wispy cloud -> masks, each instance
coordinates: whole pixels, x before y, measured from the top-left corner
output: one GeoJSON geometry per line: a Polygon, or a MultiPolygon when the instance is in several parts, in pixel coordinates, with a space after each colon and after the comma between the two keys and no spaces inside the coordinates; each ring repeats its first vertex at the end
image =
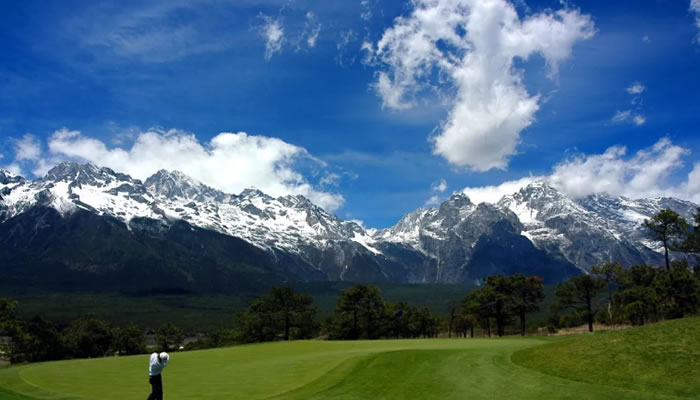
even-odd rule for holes
{"type": "MultiPolygon", "coordinates": [[[[700,0],[691,0],[690,5],[690,11],[694,13],[695,13],[696,25],[699,30],[700,30],[700,0]]],[[[697,37],[696,35],[696,40],[699,45],[700,43],[700,33],[698,33],[697,37]]]]}
{"type": "Polygon", "coordinates": [[[629,120],[632,115],[632,111],[630,110],[626,110],[622,111],[618,110],[613,117],[612,116],[611,122],[616,123],[621,123],[629,120]]]}
{"type": "Polygon", "coordinates": [[[235,45],[232,36],[215,34],[226,28],[221,7],[217,2],[199,1],[171,0],[166,1],[158,0],[151,2],[124,6],[121,2],[118,7],[105,3],[91,3],[79,9],[72,18],[57,23],[68,39],[84,50],[100,56],[95,59],[100,60],[106,57],[112,61],[116,58],[144,62],[165,62],[193,55],[226,50],[235,45]],[[188,18],[181,18],[184,13],[188,13],[188,18]]]}
{"type": "Polygon", "coordinates": [[[38,160],[41,155],[41,144],[38,138],[31,134],[26,134],[20,139],[15,141],[15,162],[24,161],[31,161],[38,160]]]}
{"type": "Polygon", "coordinates": [[[642,94],[645,92],[646,88],[643,84],[638,81],[636,81],[624,90],[632,96],[630,103],[634,106],[634,109],[620,110],[616,111],[616,112],[611,119],[611,122],[617,124],[628,122],[638,126],[644,125],[647,121],[647,117],[641,114],[643,105],[642,94]]]}
{"type": "Polygon", "coordinates": [[[260,18],[262,18],[264,22],[260,29],[260,34],[265,41],[265,54],[264,56],[266,60],[270,60],[274,54],[282,51],[284,36],[284,29],[282,19],[280,16],[275,18],[266,15],[260,14],[260,18]]]}
{"type": "Polygon", "coordinates": [[[322,26],[318,18],[313,12],[309,11],[306,15],[305,19],[304,30],[301,37],[303,41],[309,49],[314,48],[321,31],[322,26]]]}
{"type": "Polygon", "coordinates": [[[634,95],[638,95],[642,94],[645,90],[645,86],[643,85],[638,81],[636,81],[629,87],[626,90],[629,94],[634,95]]]}
{"type": "Polygon", "coordinates": [[[350,48],[352,43],[356,42],[358,38],[357,33],[351,29],[350,29],[339,32],[339,37],[336,43],[336,46],[338,53],[335,58],[336,63],[342,67],[348,67],[355,63],[357,56],[357,49],[350,48]]]}

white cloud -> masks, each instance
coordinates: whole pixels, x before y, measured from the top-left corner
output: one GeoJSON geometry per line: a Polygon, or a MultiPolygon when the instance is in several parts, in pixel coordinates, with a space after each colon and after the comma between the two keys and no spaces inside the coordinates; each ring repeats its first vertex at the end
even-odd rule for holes
{"type": "Polygon", "coordinates": [[[15,175],[22,176],[24,175],[22,169],[19,165],[19,164],[15,162],[8,165],[3,168],[15,175]]]}
{"type": "Polygon", "coordinates": [[[445,179],[442,179],[438,182],[434,182],[430,189],[434,192],[440,193],[444,193],[448,187],[447,183],[445,179]]]}
{"type": "Polygon", "coordinates": [[[446,179],[441,179],[440,181],[434,182],[431,186],[430,190],[433,195],[426,201],[425,206],[431,207],[439,205],[442,201],[440,195],[446,191],[448,187],[446,179]]]}
{"type": "Polygon", "coordinates": [[[309,11],[306,15],[305,20],[305,25],[304,30],[302,34],[302,39],[306,44],[310,48],[314,48],[321,31],[322,26],[317,16],[313,12],[309,11]]]}
{"type": "Polygon", "coordinates": [[[559,64],[569,57],[575,42],[593,37],[595,30],[590,16],[568,8],[557,11],[548,11],[520,19],[513,5],[505,0],[414,0],[411,15],[395,18],[393,26],[387,29],[377,44],[374,57],[385,69],[378,72],[373,86],[382,99],[384,107],[402,110],[414,107],[418,97],[425,92],[440,88],[446,93],[455,92],[451,110],[432,139],[434,154],[441,155],[454,165],[484,171],[494,168],[505,168],[511,156],[517,153],[521,131],[533,123],[539,107],[540,96],[528,94],[523,81],[524,72],[513,65],[516,58],[525,60],[538,53],[545,59],[552,77],[557,74],[559,64]]]}
{"type": "Polygon", "coordinates": [[[644,35],[642,38],[642,41],[645,43],[651,43],[651,39],[650,38],[648,35],[644,35]]]}
{"type": "MultiPolygon", "coordinates": [[[[690,11],[694,12],[695,13],[696,21],[696,25],[699,30],[700,28],[700,0],[691,0],[690,5],[690,11]]],[[[700,33],[699,33],[696,39],[696,40],[700,45],[700,33]]]]}
{"type": "Polygon", "coordinates": [[[521,188],[537,180],[544,179],[541,177],[525,177],[518,180],[511,181],[507,181],[499,185],[478,187],[468,187],[462,190],[470,199],[474,203],[478,204],[483,202],[490,203],[497,203],[503,196],[512,194],[516,192],[521,188]]]}
{"type": "Polygon", "coordinates": [[[15,161],[36,160],[41,156],[41,144],[38,138],[31,134],[26,134],[20,139],[15,141],[15,161]]]}
{"type": "Polygon", "coordinates": [[[320,179],[319,184],[326,186],[335,186],[337,187],[342,176],[336,173],[329,173],[325,175],[320,179]]]}
{"type": "Polygon", "coordinates": [[[645,87],[644,85],[637,81],[625,90],[630,94],[633,95],[638,95],[644,92],[645,91],[645,87]]]}
{"type": "Polygon", "coordinates": [[[638,126],[644,125],[646,122],[646,117],[640,114],[633,114],[633,110],[629,110],[619,111],[619,109],[611,119],[611,123],[623,123],[627,122],[632,123],[638,126]]]}
{"type": "Polygon", "coordinates": [[[682,157],[690,153],[689,150],[673,144],[668,138],[662,138],[650,148],[641,150],[630,158],[626,158],[627,148],[620,146],[609,147],[603,154],[577,156],[556,165],[549,180],[552,184],[573,197],[580,197],[593,193],[605,193],[635,198],[671,195],[688,198],[694,198],[698,193],[686,193],[679,187],[668,186],[667,181],[672,172],[683,166],[682,157]]]}
{"type": "Polygon", "coordinates": [[[364,21],[368,21],[371,19],[373,15],[372,10],[373,6],[374,5],[370,4],[370,0],[361,0],[361,12],[360,16],[364,21]]]}
{"type": "Polygon", "coordinates": [[[621,111],[619,109],[611,119],[611,122],[616,123],[621,123],[629,120],[632,115],[632,111],[631,110],[627,110],[621,111]]]}
{"type": "Polygon", "coordinates": [[[83,135],[79,132],[62,129],[53,134],[48,141],[49,152],[56,157],[88,161],[120,171],[142,180],[161,169],[178,170],[206,184],[229,193],[239,193],[244,189],[253,186],[272,196],[295,194],[304,195],[316,204],[330,211],[339,209],[345,203],[342,195],[315,189],[295,167],[297,161],[310,161],[324,168],[324,163],[311,156],[304,148],[292,145],[276,138],[249,135],[245,133],[220,133],[207,143],[200,143],[194,134],[175,130],[165,131],[150,130],[139,134],[130,148],[110,147],[100,140],[83,135]]]}
{"type": "Polygon", "coordinates": [[[234,46],[237,42],[232,36],[215,34],[221,30],[230,29],[230,19],[225,17],[226,7],[216,2],[179,0],[159,0],[147,2],[137,2],[133,4],[120,3],[118,8],[103,2],[89,2],[76,9],[69,18],[53,21],[53,29],[60,33],[56,37],[70,41],[71,46],[79,45],[82,55],[85,51],[95,53],[95,62],[114,63],[114,57],[145,62],[165,62],[193,55],[226,50],[234,46]],[[183,13],[187,14],[188,18],[182,18],[183,13]]]}
{"type": "Polygon", "coordinates": [[[426,201],[424,205],[428,207],[435,207],[440,205],[441,204],[441,200],[439,196],[437,195],[433,195],[426,201]]]}
{"type": "Polygon", "coordinates": [[[580,198],[592,194],[603,194],[618,195],[635,199],[640,198],[670,196],[700,202],[700,162],[697,162],[685,181],[678,183],[670,183],[670,176],[684,166],[682,158],[691,153],[688,149],[675,145],[668,138],[663,138],[649,148],[643,149],[628,158],[626,146],[613,146],[601,154],[578,155],[563,161],[554,166],[552,174],[547,176],[527,177],[493,186],[466,188],[462,191],[476,203],[483,202],[495,203],[504,195],[512,194],[532,182],[539,180],[547,182],[572,198],[580,198]]]}
{"type": "Polygon", "coordinates": [[[357,34],[352,28],[344,31],[340,31],[338,40],[336,43],[338,53],[335,58],[336,63],[342,67],[347,67],[355,63],[358,53],[355,48],[350,48],[350,44],[358,40],[357,34]]]}
{"type": "Polygon", "coordinates": [[[274,54],[282,51],[284,36],[284,28],[280,17],[274,18],[261,14],[259,17],[263,19],[264,23],[260,31],[261,36],[265,39],[265,59],[269,61],[274,54]]]}
{"type": "Polygon", "coordinates": [[[644,125],[646,122],[646,117],[642,115],[638,114],[634,116],[633,121],[635,125],[640,126],[644,125]]]}

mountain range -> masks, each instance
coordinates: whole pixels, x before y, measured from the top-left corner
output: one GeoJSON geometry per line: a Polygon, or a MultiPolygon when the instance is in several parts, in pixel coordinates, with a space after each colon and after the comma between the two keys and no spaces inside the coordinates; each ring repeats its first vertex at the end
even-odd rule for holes
{"type": "Polygon", "coordinates": [[[615,260],[629,266],[642,263],[659,265],[664,261],[659,245],[649,240],[640,223],[667,207],[687,218],[692,217],[698,205],[675,198],[632,199],[597,194],[574,200],[544,182],[534,182],[494,203],[474,204],[464,193],[455,193],[437,208],[420,208],[404,216],[395,226],[385,229],[367,229],[355,222],[343,220],[317,206],[299,194],[273,198],[252,187],[239,194],[224,193],[176,171],[161,170],[143,181],[98,165],[64,162],[51,169],[42,179],[29,180],[0,169],[0,278],[12,285],[25,285],[56,289],[97,289],[131,291],[196,291],[221,292],[266,287],[287,282],[326,281],[479,284],[487,274],[519,272],[538,275],[553,283],[590,270],[597,263],[615,260]]]}

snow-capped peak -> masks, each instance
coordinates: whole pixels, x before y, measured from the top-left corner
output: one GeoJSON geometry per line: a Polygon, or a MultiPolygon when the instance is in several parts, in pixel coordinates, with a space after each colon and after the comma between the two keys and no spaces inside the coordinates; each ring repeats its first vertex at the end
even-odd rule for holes
{"type": "Polygon", "coordinates": [[[156,196],[160,196],[171,200],[215,202],[223,201],[227,197],[225,193],[210,187],[190,177],[179,171],[175,171],[159,170],[147,179],[144,183],[149,192],[156,196]]]}

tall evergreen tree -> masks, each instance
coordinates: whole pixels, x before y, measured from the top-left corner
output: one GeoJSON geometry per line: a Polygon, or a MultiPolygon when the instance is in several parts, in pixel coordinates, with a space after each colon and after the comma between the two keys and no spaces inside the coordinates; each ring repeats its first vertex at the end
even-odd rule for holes
{"type": "Polygon", "coordinates": [[[573,308],[578,311],[583,311],[588,322],[589,332],[593,332],[593,320],[595,315],[594,300],[605,287],[606,283],[603,279],[593,277],[589,275],[581,275],[572,278],[565,282],[561,283],[557,286],[556,293],[560,300],[561,306],[573,308]]]}
{"type": "Polygon", "coordinates": [[[379,293],[379,289],[375,286],[371,285],[356,285],[344,291],[339,296],[335,311],[335,336],[340,338],[353,340],[362,338],[367,339],[374,339],[380,336],[382,318],[385,312],[384,307],[384,302],[379,293]]]}
{"type": "Polygon", "coordinates": [[[652,239],[659,242],[663,245],[666,265],[666,270],[670,270],[670,266],[669,249],[676,247],[680,244],[680,241],[687,232],[688,224],[686,220],[677,213],[669,209],[664,209],[650,219],[646,219],[643,224],[647,229],[652,239]]]}
{"type": "Polygon", "coordinates": [[[526,277],[520,273],[516,273],[509,278],[511,293],[511,300],[513,309],[517,314],[520,320],[520,328],[521,336],[524,336],[526,332],[526,313],[537,311],[540,303],[544,300],[544,290],[543,279],[539,277],[533,276],[526,277]]]}
{"type": "Polygon", "coordinates": [[[607,307],[608,317],[610,325],[615,325],[615,319],[613,303],[613,294],[615,290],[615,286],[619,284],[619,280],[623,270],[622,265],[617,262],[611,262],[602,264],[593,267],[591,272],[605,280],[606,284],[607,297],[608,301],[607,307]]]}

